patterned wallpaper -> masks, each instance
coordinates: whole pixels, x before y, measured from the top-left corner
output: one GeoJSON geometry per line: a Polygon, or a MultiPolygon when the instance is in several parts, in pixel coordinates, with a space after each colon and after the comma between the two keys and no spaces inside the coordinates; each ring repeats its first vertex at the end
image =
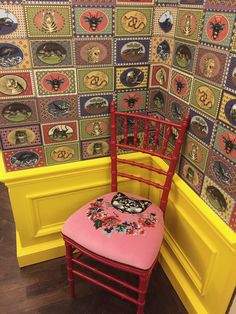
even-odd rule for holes
{"type": "MultiPolygon", "coordinates": [[[[188,185],[192,188],[227,225],[236,231],[236,208],[235,204],[236,186],[235,164],[236,150],[236,38],[235,30],[236,0],[147,0],[107,0],[29,1],[0,1],[0,127],[1,143],[6,170],[12,171],[95,158],[109,155],[109,104],[112,99],[117,100],[119,110],[151,114],[179,122],[187,111],[190,111],[191,119],[186,139],[179,162],[179,174],[188,185]]],[[[173,130],[173,138],[177,137],[173,130]]]]}

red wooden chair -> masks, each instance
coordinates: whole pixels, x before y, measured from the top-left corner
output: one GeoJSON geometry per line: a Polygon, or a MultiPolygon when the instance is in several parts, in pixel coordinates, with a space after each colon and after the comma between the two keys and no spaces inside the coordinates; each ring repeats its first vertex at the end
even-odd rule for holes
{"type": "Polygon", "coordinates": [[[67,269],[71,295],[75,296],[74,274],[82,277],[138,305],[137,313],[144,313],[145,296],[151,273],[157,259],[163,237],[164,225],[164,214],[173,176],[190,115],[184,117],[182,124],[178,124],[153,117],[140,115],[132,113],[120,112],[115,111],[115,103],[112,101],[111,109],[111,193],[102,196],[85,205],[68,218],[63,227],[62,232],[66,248],[67,269]],[[117,176],[139,181],[155,187],[162,190],[160,206],[155,205],[150,201],[140,196],[117,191],[117,176]],[[117,150],[140,152],[165,159],[168,164],[168,170],[157,169],[151,166],[125,158],[125,153],[121,158],[117,157],[117,150]],[[113,275],[109,274],[81,259],[82,255],[88,256],[97,261],[113,267],[139,276],[139,283],[137,287],[113,275]],[[119,171],[117,163],[126,165],[132,168],[139,167],[148,171],[165,176],[164,184],[157,183],[141,177],[119,171]],[[81,270],[86,269],[137,293],[136,298],[85,273],[81,270]]]}

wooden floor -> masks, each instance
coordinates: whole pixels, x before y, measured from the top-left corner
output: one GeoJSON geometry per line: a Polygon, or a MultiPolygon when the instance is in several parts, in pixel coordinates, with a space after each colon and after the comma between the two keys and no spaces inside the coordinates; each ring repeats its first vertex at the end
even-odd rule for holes
{"type": "MultiPolygon", "coordinates": [[[[70,313],[87,314],[135,314],[136,306],[88,282],[81,279],[77,280],[77,298],[73,300],[69,296],[66,278],[65,261],[64,257],[19,269],[17,263],[15,255],[15,228],[8,196],[6,188],[0,182],[0,248],[1,252],[0,257],[0,314],[14,313],[19,314],[23,313],[58,314],[70,313]]],[[[145,309],[145,314],[186,314],[186,311],[160,266],[158,265],[153,274],[150,282],[145,309]]]]}

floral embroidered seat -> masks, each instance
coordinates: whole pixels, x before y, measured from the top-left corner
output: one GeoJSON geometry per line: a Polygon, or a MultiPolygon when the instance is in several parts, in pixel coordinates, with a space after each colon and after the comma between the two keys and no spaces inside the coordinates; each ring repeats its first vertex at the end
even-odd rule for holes
{"type": "Polygon", "coordinates": [[[159,207],[149,201],[144,199],[139,196],[126,193],[113,192],[102,196],[102,197],[87,204],[72,215],[65,223],[63,227],[62,233],[66,236],[87,249],[97,254],[115,261],[142,269],[149,269],[154,262],[159,251],[163,236],[163,213],[159,207]]]}

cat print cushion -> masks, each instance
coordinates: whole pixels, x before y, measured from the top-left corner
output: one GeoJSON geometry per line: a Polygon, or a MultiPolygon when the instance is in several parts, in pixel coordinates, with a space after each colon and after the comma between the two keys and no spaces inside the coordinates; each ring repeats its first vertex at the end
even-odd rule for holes
{"type": "Polygon", "coordinates": [[[141,200],[130,197],[128,197],[124,194],[120,192],[116,193],[118,194],[115,194],[111,201],[112,206],[117,209],[124,213],[124,212],[132,214],[135,214],[140,213],[146,210],[152,203],[149,201],[145,200],[141,200]]]}

